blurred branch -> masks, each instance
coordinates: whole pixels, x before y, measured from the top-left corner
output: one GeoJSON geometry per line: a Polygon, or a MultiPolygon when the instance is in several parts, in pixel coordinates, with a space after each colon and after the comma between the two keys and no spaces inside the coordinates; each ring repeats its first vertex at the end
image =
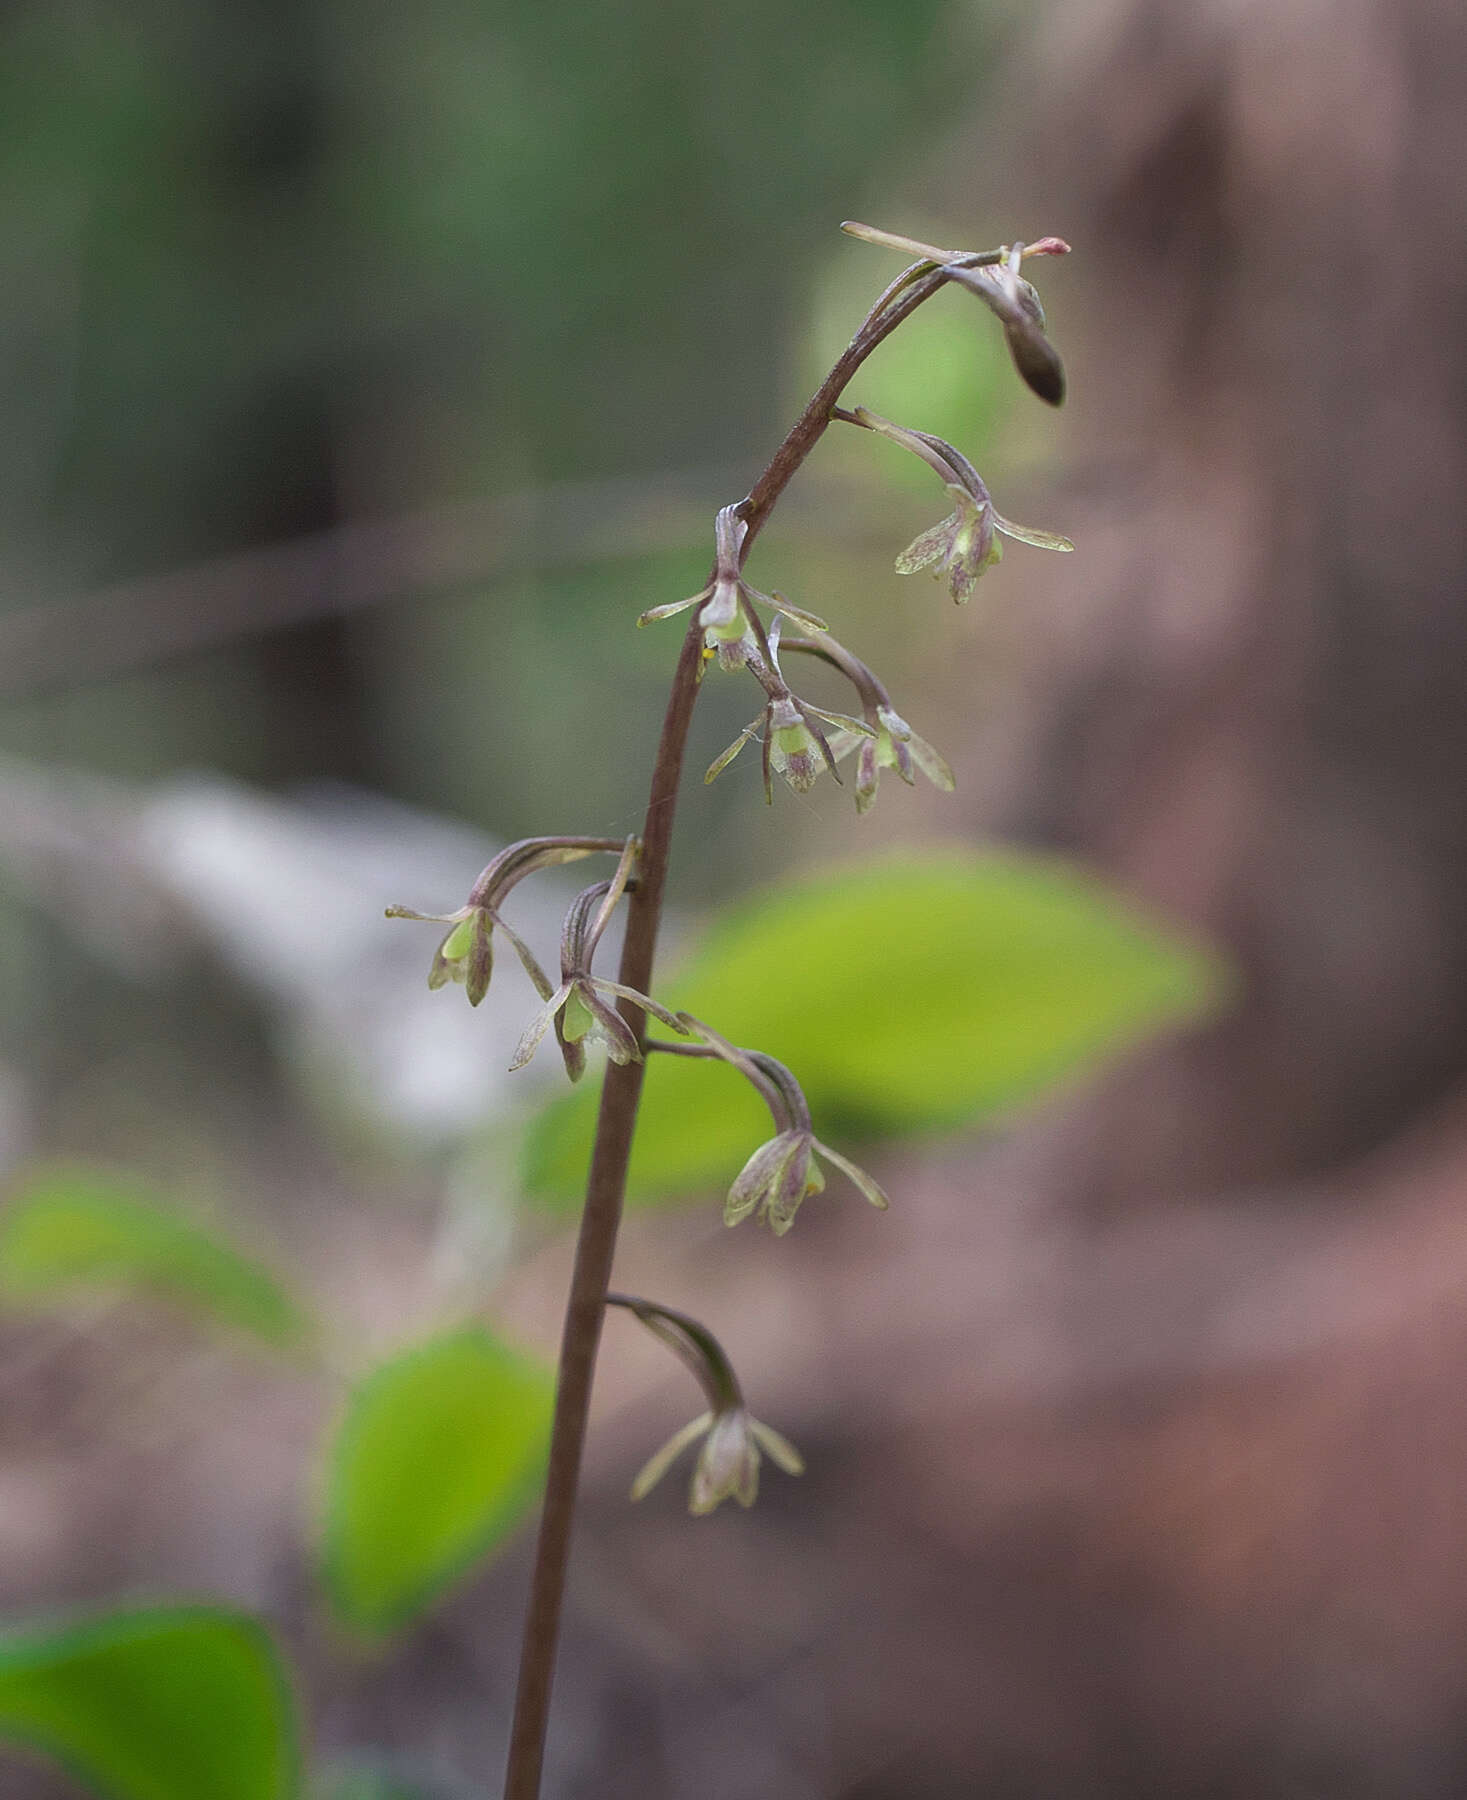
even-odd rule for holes
{"type": "Polygon", "coordinates": [[[0,697],[17,698],[72,688],[253,636],[410,597],[473,585],[516,568],[537,568],[700,545],[706,534],[706,493],[738,486],[743,470],[707,467],[647,478],[554,484],[482,502],[446,507],[381,522],[356,524],[214,559],[180,571],[126,582],[82,597],[0,615],[0,697]]]}

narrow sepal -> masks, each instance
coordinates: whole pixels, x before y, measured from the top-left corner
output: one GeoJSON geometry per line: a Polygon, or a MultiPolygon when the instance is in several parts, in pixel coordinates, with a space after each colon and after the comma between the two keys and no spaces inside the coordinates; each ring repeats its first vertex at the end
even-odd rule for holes
{"type": "Polygon", "coordinates": [[[738,755],[746,745],[756,737],[757,721],[756,724],[745,728],[739,735],[715,760],[709,767],[704,777],[705,784],[711,784],[738,755]]]}
{"type": "Polygon", "coordinates": [[[895,559],[896,573],[906,575],[917,573],[946,555],[960,523],[958,514],[954,512],[939,524],[923,532],[895,559]]]}
{"type": "Polygon", "coordinates": [[[714,590],[711,584],[702,591],[685,599],[670,603],[664,603],[646,610],[637,619],[638,628],[679,614],[707,600],[714,590]]]}
{"type": "Polygon", "coordinates": [[[552,1023],[557,1018],[571,991],[571,983],[565,982],[552,993],[525,1029],[509,1068],[511,1072],[517,1071],[531,1060],[552,1023]]]}
{"type": "Polygon", "coordinates": [[[759,1446],[782,1471],[793,1476],[804,1474],[805,1464],[799,1451],[781,1434],[759,1420],[749,1417],[749,1430],[759,1446]]]}
{"type": "Polygon", "coordinates": [[[819,1140],[815,1140],[815,1149],[831,1164],[845,1174],[871,1204],[881,1210],[889,1209],[889,1198],[877,1182],[861,1168],[819,1140]]]}
{"type": "Polygon", "coordinates": [[[1060,552],[1072,552],[1075,548],[1073,542],[1062,535],[1017,524],[995,514],[994,523],[997,530],[1016,540],[1032,546],[1060,552]]]}
{"type": "Polygon", "coordinates": [[[706,1411],[680,1429],[652,1456],[638,1473],[631,1486],[630,1497],[633,1501],[639,1501],[657,1485],[683,1451],[711,1428],[714,1414],[706,1411]]]}
{"type": "Polygon", "coordinates": [[[776,591],[768,598],[768,603],[780,614],[806,629],[819,633],[828,632],[829,628],[826,622],[818,616],[794,605],[776,591]]]}

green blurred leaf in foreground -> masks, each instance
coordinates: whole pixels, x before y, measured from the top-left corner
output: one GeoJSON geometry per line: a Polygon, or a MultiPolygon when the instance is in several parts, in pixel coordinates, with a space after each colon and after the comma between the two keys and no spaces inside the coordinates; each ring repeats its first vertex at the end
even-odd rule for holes
{"type": "MultiPolygon", "coordinates": [[[[1013,851],[936,851],[897,856],[775,886],[728,912],[658,998],[705,1019],[733,1042],[770,1053],[789,1065],[805,1088],[820,1133],[833,1141],[930,1132],[984,1123],[1091,1071],[1159,1030],[1207,1015],[1226,991],[1225,973],[1216,957],[1148,920],[1096,879],[1057,858],[1013,851]]],[[[652,1058],[628,1183],[631,1199],[644,1200],[726,1184],[769,1127],[763,1107],[733,1071],[709,1063],[652,1058]]],[[[578,1091],[551,1103],[529,1130],[523,1175],[527,1192],[554,1205],[580,1199],[597,1105],[595,1091],[578,1091]]]]}
{"type": "Polygon", "coordinates": [[[0,1633],[0,1735],[48,1752],[108,1800],[289,1800],[297,1793],[298,1767],[294,1707],[284,1670],[270,1637],[254,1619],[230,1610],[202,1606],[132,1608],[59,1626],[33,1627],[0,1633]]]}
{"type": "Polygon", "coordinates": [[[339,1619],[358,1632],[376,1636],[402,1625],[515,1528],[538,1492],[548,1441],[554,1378],[549,1368],[508,1348],[483,1329],[465,1328],[404,1351],[370,1372],[354,1392],[330,1455],[327,1481],[324,1559],[328,1587],[339,1619]]]}
{"type": "Polygon", "coordinates": [[[96,1171],[57,1167],[35,1169],[21,1180],[0,1217],[0,1295],[13,1299],[45,1299],[82,1290],[142,1290],[179,1302],[203,1317],[247,1331],[277,1348],[294,1346],[308,1337],[308,1323],[284,1289],[264,1267],[204,1231],[153,1204],[122,1180],[96,1171]]]}

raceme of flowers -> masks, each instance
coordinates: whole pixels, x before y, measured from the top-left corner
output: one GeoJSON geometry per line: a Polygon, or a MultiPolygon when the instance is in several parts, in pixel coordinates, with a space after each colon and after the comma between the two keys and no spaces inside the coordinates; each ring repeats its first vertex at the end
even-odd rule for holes
{"type": "MultiPolygon", "coordinates": [[[[570,1080],[585,1073],[587,1045],[599,1045],[616,1065],[643,1061],[646,1051],[722,1060],[739,1069],[769,1105],[775,1134],[753,1150],[727,1192],[723,1214],[728,1225],[756,1216],[780,1237],[790,1229],[803,1201],[825,1189],[824,1163],[841,1172],[872,1205],[885,1209],[888,1197],[870,1175],[816,1137],[804,1093],[792,1073],[768,1054],[734,1046],[711,1027],[593,969],[595,954],[618,904],[635,888],[641,846],[637,838],[533,837],[508,846],[480,873],[462,907],[439,915],[390,906],[388,916],[435,922],[445,928],[429,968],[430,988],[459,984],[478,1007],[492,982],[494,935],[501,932],[526,971],[542,1003],[521,1037],[511,1068],[525,1067],[552,1028],[570,1080]],[[617,856],[614,873],[579,892],[564,918],[556,985],[502,911],[516,884],[534,873],[600,854],[617,856]],[[668,1027],[678,1042],[647,1039],[649,1019],[668,1027]]],[[[715,520],[713,568],[707,586],[686,599],[650,607],[637,620],[644,625],[694,609],[701,664],[752,676],[764,693],[760,711],[706,771],[711,782],[752,742],[760,743],[765,798],[771,802],[775,775],[801,796],[854,753],[858,813],[874,804],[882,769],[911,786],[918,771],[944,792],[955,786],[949,763],[907,722],[879,677],[814,614],[746,580],[750,500],[722,507],[715,520]],[[781,632],[795,629],[783,652],[822,662],[849,683],[854,697],[849,713],[814,704],[792,688],[781,664],[781,632]]],[[[756,1494],[761,1452],[792,1475],[803,1467],[793,1445],[749,1414],[730,1364],[710,1332],[686,1315],[647,1301],[609,1295],[610,1303],[627,1307],[689,1365],[704,1387],[709,1406],[649,1461],[632,1488],[636,1498],[650,1490],[684,1448],[701,1439],[689,1498],[693,1513],[708,1513],[728,1497],[747,1507],[756,1494]]],[[[887,330],[913,281],[937,278],[972,291],[998,319],[1017,370],[1035,392],[1056,406],[1064,395],[1064,369],[1046,335],[1043,307],[1020,267],[1030,257],[1063,253],[1069,246],[1054,237],[984,253],[952,251],[849,223],[853,235],[918,259],[883,294],[864,326],[887,330]]],[[[831,407],[830,417],[886,439],[920,458],[941,480],[954,510],[900,553],[895,568],[904,575],[929,567],[960,603],[1001,555],[1001,536],[1061,552],[1074,548],[1067,538],[1014,524],[998,513],[984,481],[954,446],[930,434],[893,423],[863,408],[831,407]]]]}

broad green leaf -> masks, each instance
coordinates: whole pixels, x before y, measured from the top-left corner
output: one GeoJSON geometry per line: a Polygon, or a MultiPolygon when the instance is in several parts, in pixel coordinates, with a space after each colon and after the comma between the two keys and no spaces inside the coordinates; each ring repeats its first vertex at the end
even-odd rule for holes
{"type": "Polygon", "coordinates": [[[185,1606],[127,1609],[59,1626],[29,1627],[0,1634],[0,1735],[51,1754],[106,1800],[288,1800],[297,1793],[298,1763],[294,1705],[285,1673],[269,1634],[252,1617],[222,1608],[185,1606]]]}
{"type": "Polygon", "coordinates": [[[266,1268],[198,1227],[151,1203],[129,1184],[100,1172],[71,1168],[41,1168],[22,1180],[0,1217],[0,1296],[38,1300],[86,1289],[140,1290],[164,1296],[206,1317],[245,1330],[279,1348],[297,1344],[308,1336],[308,1323],[289,1296],[266,1268]]]}
{"type": "MultiPolygon", "coordinates": [[[[774,887],[717,922],[691,963],[657,992],[665,1002],[692,1011],[735,1042],[776,1055],[797,1074],[811,1102],[817,1131],[834,1141],[927,1132],[988,1122],[1086,1073],[1158,1030],[1207,1013],[1224,989],[1217,959],[1148,920],[1095,879],[1053,857],[998,851],[910,854],[774,887]]],[[[730,1070],[702,1062],[652,1057],[629,1181],[631,1196],[641,1199],[727,1184],[769,1128],[768,1113],[730,1070]]],[[[530,1128],[524,1170],[526,1189],[554,1204],[580,1196],[594,1121],[596,1094],[579,1090],[553,1103],[530,1128]]]]}
{"type": "Polygon", "coordinates": [[[504,1346],[485,1330],[469,1327],[402,1352],[368,1374],[352,1396],[331,1453],[327,1485],[324,1556],[327,1583],[338,1615],[350,1627],[367,1634],[382,1634],[402,1625],[515,1528],[538,1492],[548,1441],[554,1378],[547,1367],[504,1346]]]}

